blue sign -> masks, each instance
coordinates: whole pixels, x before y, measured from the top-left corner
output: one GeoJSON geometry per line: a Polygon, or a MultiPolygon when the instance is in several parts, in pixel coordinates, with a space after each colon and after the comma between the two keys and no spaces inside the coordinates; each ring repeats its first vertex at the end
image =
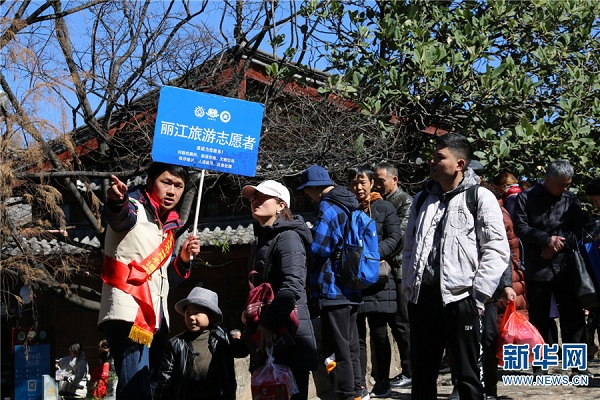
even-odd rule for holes
{"type": "Polygon", "coordinates": [[[16,399],[29,400],[42,400],[43,396],[43,379],[42,375],[50,373],[50,346],[47,344],[37,344],[25,346],[18,345],[14,347],[15,355],[15,360],[14,391],[16,399]]]}
{"type": "Polygon", "coordinates": [[[161,89],[152,150],[152,160],[173,164],[248,176],[255,176],[264,107],[262,104],[184,89],[165,86],[161,89]]]}

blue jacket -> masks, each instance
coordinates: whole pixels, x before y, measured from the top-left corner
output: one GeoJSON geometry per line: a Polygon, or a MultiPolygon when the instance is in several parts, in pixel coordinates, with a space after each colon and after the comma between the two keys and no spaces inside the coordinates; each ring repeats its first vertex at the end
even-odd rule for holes
{"type": "Polygon", "coordinates": [[[348,304],[359,304],[362,300],[362,290],[348,288],[336,279],[336,274],[339,268],[340,260],[332,262],[333,255],[342,249],[344,228],[349,216],[341,207],[326,199],[330,198],[344,205],[350,210],[358,209],[358,202],[355,195],[345,187],[337,186],[323,196],[318,209],[316,222],[313,228],[313,241],[311,247],[312,258],[311,279],[311,299],[318,299],[321,306],[328,306],[348,304]]]}

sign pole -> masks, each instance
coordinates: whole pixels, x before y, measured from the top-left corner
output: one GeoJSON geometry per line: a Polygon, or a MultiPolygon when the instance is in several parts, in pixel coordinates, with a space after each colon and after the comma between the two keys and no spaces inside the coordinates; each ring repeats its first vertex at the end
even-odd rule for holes
{"type": "MultiPolygon", "coordinates": [[[[192,235],[195,236],[197,235],[197,226],[198,222],[200,205],[201,201],[202,190],[204,182],[205,173],[205,169],[202,169],[201,172],[200,182],[199,186],[194,218],[193,231],[192,235]]],[[[190,262],[193,261],[193,255],[191,255],[190,258],[190,262]]]]}

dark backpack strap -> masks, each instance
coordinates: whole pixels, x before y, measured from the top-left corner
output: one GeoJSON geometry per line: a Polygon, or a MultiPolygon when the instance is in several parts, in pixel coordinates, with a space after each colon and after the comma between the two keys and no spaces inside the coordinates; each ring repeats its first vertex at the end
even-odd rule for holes
{"type": "MultiPolygon", "coordinates": [[[[418,196],[416,200],[415,208],[416,214],[417,216],[419,213],[421,208],[426,200],[429,196],[429,192],[425,190],[423,190],[418,196]]],[[[416,233],[416,223],[413,227],[413,237],[416,233]]]]}
{"type": "Polygon", "coordinates": [[[430,193],[425,190],[423,190],[417,199],[415,208],[416,212],[416,214],[418,214],[422,206],[427,198],[428,198],[429,194],[430,193]]]}
{"type": "MultiPolygon", "coordinates": [[[[477,220],[478,202],[478,188],[481,186],[477,184],[469,187],[466,191],[466,199],[467,207],[471,213],[474,219],[474,223],[475,225],[477,220]]],[[[416,204],[415,209],[417,214],[419,213],[421,208],[426,200],[429,196],[429,192],[423,190],[419,195],[416,200],[416,204]]],[[[415,232],[417,227],[414,227],[415,232]]],[[[413,236],[415,233],[413,231],[413,236]]]]}
{"type": "Polygon", "coordinates": [[[467,207],[471,213],[474,219],[475,223],[477,219],[478,205],[478,190],[480,185],[476,184],[469,187],[466,192],[466,197],[467,207]]]}
{"type": "Polygon", "coordinates": [[[348,216],[349,217],[351,216],[351,212],[349,208],[339,201],[329,197],[324,197],[326,198],[322,199],[336,205],[342,209],[348,216]]]}

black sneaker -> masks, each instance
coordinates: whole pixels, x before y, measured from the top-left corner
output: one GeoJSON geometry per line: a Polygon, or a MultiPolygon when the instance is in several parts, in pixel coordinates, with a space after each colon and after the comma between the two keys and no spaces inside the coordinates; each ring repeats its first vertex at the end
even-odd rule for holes
{"type": "Polygon", "coordinates": [[[390,387],[390,382],[386,380],[376,382],[371,393],[371,398],[384,398],[391,397],[392,393],[392,391],[390,387]]]}
{"type": "Polygon", "coordinates": [[[366,387],[362,386],[360,390],[360,399],[363,400],[369,400],[370,398],[370,394],[366,387]]]}
{"type": "Polygon", "coordinates": [[[390,386],[393,387],[404,387],[411,386],[412,384],[412,379],[406,376],[401,374],[402,375],[398,375],[390,380],[390,386]]]}

